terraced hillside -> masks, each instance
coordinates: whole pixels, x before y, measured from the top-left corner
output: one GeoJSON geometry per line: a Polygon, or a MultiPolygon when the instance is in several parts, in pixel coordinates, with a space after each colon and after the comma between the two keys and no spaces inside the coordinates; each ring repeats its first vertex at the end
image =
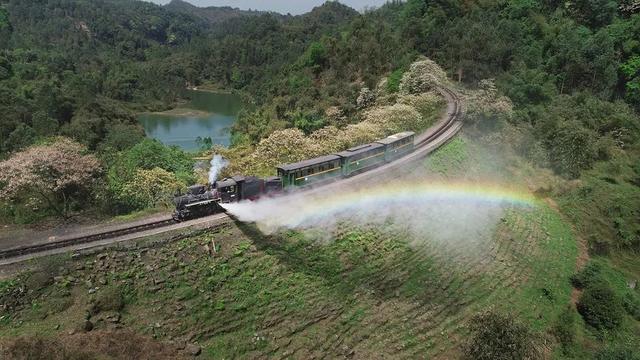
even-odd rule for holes
{"type": "MultiPolygon", "coordinates": [[[[570,230],[553,210],[541,202],[532,207],[507,206],[497,214],[496,222],[466,239],[451,241],[433,240],[428,233],[417,233],[401,223],[365,224],[342,221],[333,230],[329,242],[323,230],[287,231],[268,236],[262,234],[255,225],[236,223],[161,245],[108,251],[87,257],[65,260],[63,267],[48,260],[48,267],[56,276],[53,283],[24,276],[3,282],[0,299],[4,305],[0,338],[15,335],[67,336],[69,331],[81,332],[87,318],[99,331],[121,331],[125,329],[161,340],[168,347],[186,354],[196,343],[205,358],[372,358],[455,358],[467,332],[465,325],[472,315],[489,307],[519,313],[537,331],[543,334],[569,302],[571,287],[568,279],[574,270],[577,249],[570,230]],[[7,299],[20,299],[10,304],[7,299]]],[[[433,171],[436,164],[459,164],[438,170],[441,174],[428,176],[444,178],[455,176],[473,163],[479,164],[476,151],[468,151],[469,142],[456,140],[441,150],[439,154],[409,172],[415,176],[424,176],[425,170],[433,171]]],[[[490,171],[479,165],[463,176],[482,177],[490,171]]]]}

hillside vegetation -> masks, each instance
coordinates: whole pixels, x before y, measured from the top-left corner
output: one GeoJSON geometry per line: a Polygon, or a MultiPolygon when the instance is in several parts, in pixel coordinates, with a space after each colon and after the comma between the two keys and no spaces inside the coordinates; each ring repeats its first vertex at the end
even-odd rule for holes
{"type": "MultiPolygon", "coordinates": [[[[112,331],[118,327],[160,340],[171,349],[196,342],[202,349],[202,358],[289,357],[302,359],[317,356],[368,358],[460,357],[471,331],[468,326],[479,311],[491,309],[496,313],[518,314],[518,321],[532,340],[547,336],[568,304],[577,250],[571,230],[555,211],[543,205],[531,208],[509,207],[494,228],[486,229],[472,239],[458,239],[450,243],[436,240],[438,234],[418,233],[400,222],[364,226],[344,221],[331,231],[332,240],[327,243],[324,228],[319,232],[284,231],[265,237],[254,225],[236,223],[162,245],[106,251],[86,257],[49,259],[39,264],[56,278],[53,282],[38,279],[39,272],[2,283],[0,302],[7,311],[0,336],[25,335],[23,342],[34,342],[49,328],[58,328],[54,336],[61,338],[61,345],[48,345],[53,349],[75,349],[65,340],[68,332],[82,333],[88,319],[98,331],[112,331]],[[19,286],[27,286],[27,291],[18,296],[19,286]]],[[[469,140],[458,139],[438,151],[433,160],[416,162],[403,176],[413,182],[425,181],[423,172],[432,173],[427,181],[495,176],[495,169],[505,169],[484,159],[488,152],[469,140]],[[438,163],[452,164],[453,157],[459,159],[458,165],[435,172],[438,163]]],[[[533,349],[523,350],[526,355],[547,351],[537,339],[533,349]]],[[[7,351],[22,348],[8,341],[7,351]]]]}
{"type": "MultiPolygon", "coordinates": [[[[0,220],[8,225],[85,216],[105,217],[165,206],[172,193],[199,180],[190,154],[145,138],[134,114],[141,110],[166,110],[181,101],[184,87],[205,85],[237,92],[251,104],[235,124],[231,149],[203,149],[206,153],[221,152],[233,161],[228,172],[267,175],[276,163],[331,152],[402,129],[423,129],[437,117],[443,105],[433,86],[445,84],[459,92],[465,104],[466,143],[453,142],[436,154],[425,167],[445,178],[481,170],[487,164],[468,154],[483,154],[504,166],[507,177],[523,183],[547,204],[532,212],[508,212],[491,238],[501,262],[437,262],[449,254],[435,249],[413,252],[380,229],[348,228],[325,248],[295,232],[271,239],[231,227],[232,237],[207,234],[185,240],[183,250],[218,236],[236,247],[210,262],[192,261],[199,277],[186,270],[164,281],[181,281],[162,294],[168,299],[193,299],[192,310],[211,322],[188,318],[157,337],[190,337],[185,329],[195,325],[204,332],[195,335],[212,358],[216,349],[229,356],[295,354],[303,348],[349,356],[352,350],[365,357],[375,351],[404,357],[463,355],[449,352],[459,344],[469,358],[489,358],[500,349],[525,349],[514,357],[637,359],[640,229],[640,14],[636,3],[628,0],[514,1],[398,0],[362,14],[334,1],[299,16],[211,8],[200,9],[175,1],[165,7],[142,1],[114,0],[0,0],[0,220]],[[514,330],[488,347],[480,345],[503,325],[514,330]],[[372,265],[389,258],[397,262],[379,266],[390,271],[381,275],[372,265]],[[443,273],[419,266],[432,262],[452,271],[443,273]],[[417,310],[421,300],[433,307],[428,313],[417,310]],[[475,321],[489,326],[457,327],[475,321]],[[252,339],[238,344],[238,333],[252,339]],[[274,327],[276,336],[260,332],[274,327]],[[318,333],[325,343],[313,343],[318,333]],[[480,311],[495,303],[498,309],[480,311]],[[398,308],[405,318],[393,317],[398,308]]],[[[93,302],[77,282],[47,277],[26,296],[18,291],[26,280],[21,278],[2,283],[3,299],[25,296],[12,317],[1,317],[3,335],[37,334],[39,319],[50,316],[57,322],[93,302]],[[39,314],[42,303],[54,308],[39,314]],[[49,294],[61,290],[61,300],[49,294]]],[[[156,299],[137,284],[124,295],[122,316],[132,324],[140,318],[177,315],[139,314],[156,299]]],[[[123,266],[106,283],[147,276],[148,272],[123,266]]],[[[156,326],[132,329],[154,335],[156,326]]]]}

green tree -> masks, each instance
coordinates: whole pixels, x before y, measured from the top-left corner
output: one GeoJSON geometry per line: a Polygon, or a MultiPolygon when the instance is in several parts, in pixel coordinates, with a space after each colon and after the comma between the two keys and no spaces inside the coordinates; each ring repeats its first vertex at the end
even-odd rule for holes
{"type": "Polygon", "coordinates": [[[519,321],[512,314],[503,314],[493,311],[488,311],[474,316],[469,323],[470,339],[464,350],[465,358],[477,360],[496,360],[503,359],[508,360],[523,359],[534,359],[541,358],[540,354],[536,347],[535,336],[527,326],[519,321]]]}
{"type": "Polygon", "coordinates": [[[621,299],[617,295],[605,281],[599,281],[587,287],[581,296],[577,306],[578,311],[588,324],[599,330],[613,330],[619,327],[623,320],[625,311],[623,307],[621,299]]]}
{"type": "Polygon", "coordinates": [[[324,45],[320,42],[313,42],[308,48],[300,60],[300,64],[305,67],[311,68],[312,72],[317,75],[321,72],[327,61],[327,51],[324,45]]]}
{"type": "Polygon", "coordinates": [[[550,150],[550,159],[554,168],[560,173],[572,177],[577,177],[582,170],[589,169],[598,158],[598,149],[594,141],[597,137],[596,133],[585,128],[576,121],[567,121],[558,123],[553,133],[550,133],[547,139],[547,145],[550,150]]]}
{"type": "MultiPolygon", "coordinates": [[[[0,49],[7,47],[10,39],[11,38],[12,28],[9,18],[7,10],[0,3],[0,49]]],[[[3,78],[0,76],[0,80],[3,78]]]]}
{"type": "Polygon", "coordinates": [[[48,116],[44,111],[39,111],[34,113],[32,117],[32,122],[33,128],[35,132],[38,136],[44,137],[53,134],[57,133],[58,127],[59,126],[57,120],[48,116]]]}
{"type": "Polygon", "coordinates": [[[616,1],[608,0],[576,0],[571,2],[571,6],[573,14],[579,21],[591,27],[595,28],[604,26],[610,24],[616,15],[618,8],[618,4],[616,1]]]}
{"type": "Polygon", "coordinates": [[[4,145],[5,149],[12,151],[19,150],[28,146],[32,144],[35,140],[36,134],[34,130],[29,126],[23,123],[19,123],[15,128],[9,135],[4,145]]]}
{"type": "Polygon", "coordinates": [[[623,75],[626,81],[625,88],[625,95],[628,102],[633,105],[640,109],[640,56],[635,56],[629,59],[625,63],[620,66],[620,71],[623,75]]]}
{"type": "Polygon", "coordinates": [[[186,187],[184,183],[178,180],[174,174],[160,168],[154,168],[150,170],[138,169],[131,179],[124,184],[118,196],[121,201],[126,204],[129,209],[141,209],[158,206],[169,206],[175,193],[179,191],[183,191],[186,187]]]}

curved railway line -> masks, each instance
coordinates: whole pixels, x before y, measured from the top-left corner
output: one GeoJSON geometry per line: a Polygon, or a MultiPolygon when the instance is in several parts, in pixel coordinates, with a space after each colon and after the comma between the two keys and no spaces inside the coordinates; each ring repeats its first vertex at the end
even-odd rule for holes
{"type": "MultiPolygon", "coordinates": [[[[93,248],[141,238],[163,232],[158,230],[166,229],[166,231],[184,228],[213,221],[215,226],[231,220],[229,216],[223,213],[177,224],[171,217],[144,223],[78,236],[65,238],[60,240],[0,250],[0,266],[21,262],[37,257],[66,252],[93,248]]],[[[395,161],[345,179],[321,186],[309,189],[311,191],[329,186],[340,186],[348,182],[353,182],[375,174],[385,172],[399,167],[408,162],[425,156],[445,143],[455,135],[463,125],[459,118],[463,111],[459,98],[456,93],[447,88],[439,87],[439,91],[447,101],[447,111],[439,122],[415,138],[415,151],[395,161]]]]}

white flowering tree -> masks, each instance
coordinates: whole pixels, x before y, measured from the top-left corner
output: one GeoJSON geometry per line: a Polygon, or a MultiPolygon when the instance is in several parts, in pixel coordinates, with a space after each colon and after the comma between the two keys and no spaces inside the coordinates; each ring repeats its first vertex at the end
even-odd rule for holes
{"type": "Polygon", "coordinates": [[[7,160],[0,162],[0,199],[8,202],[23,203],[35,210],[45,207],[54,211],[62,217],[67,217],[73,203],[78,203],[86,200],[85,195],[90,192],[101,170],[99,161],[92,155],[87,154],[84,146],[66,138],[59,138],[48,144],[32,146],[23,151],[14,154],[7,160]]]}
{"type": "Polygon", "coordinates": [[[403,94],[418,94],[430,91],[437,86],[442,86],[448,84],[446,73],[441,67],[431,60],[424,58],[424,59],[414,62],[410,67],[408,71],[404,73],[400,85],[400,92],[403,94]]]}

